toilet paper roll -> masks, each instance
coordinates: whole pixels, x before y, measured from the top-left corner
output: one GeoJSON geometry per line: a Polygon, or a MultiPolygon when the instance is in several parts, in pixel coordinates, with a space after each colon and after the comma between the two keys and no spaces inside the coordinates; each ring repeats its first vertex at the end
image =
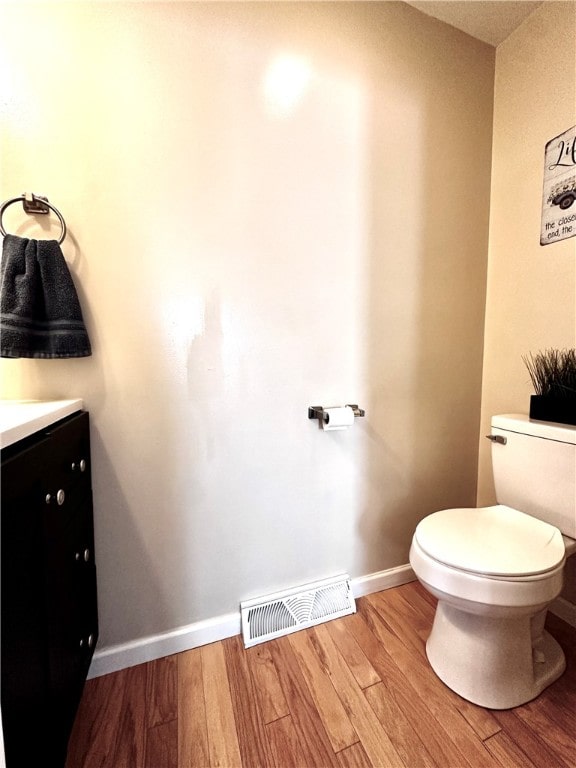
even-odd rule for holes
{"type": "Polygon", "coordinates": [[[323,429],[327,431],[334,430],[343,430],[354,424],[354,410],[348,406],[342,406],[340,407],[324,408],[323,413],[324,415],[322,423],[323,429]]]}

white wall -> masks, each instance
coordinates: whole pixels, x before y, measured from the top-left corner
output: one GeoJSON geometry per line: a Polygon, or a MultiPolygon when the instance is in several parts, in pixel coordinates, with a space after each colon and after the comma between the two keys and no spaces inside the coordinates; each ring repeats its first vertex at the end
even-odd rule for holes
{"type": "MultiPolygon", "coordinates": [[[[238,609],[239,600],[345,570],[357,577],[406,563],[412,531],[420,517],[442,507],[475,503],[487,249],[494,50],[400,3],[39,4],[2,4],[1,199],[29,190],[46,195],[65,215],[70,230],[63,249],[79,289],[94,350],[92,358],[68,361],[2,360],[3,397],[83,397],[92,417],[93,465],[102,648],[238,609]],[[358,402],[367,413],[349,432],[323,433],[307,417],[307,405],[358,402]]],[[[7,230],[31,237],[38,232],[13,205],[3,220],[7,230]]]]}
{"type": "MultiPolygon", "coordinates": [[[[576,123],[576,2],[545,2],[497,49],[496,62],[489,260],[487,291],[481,435],[488,434],[491,415],[498,413],[528,413],[530,396],[534,392],[521,355],[549,348],[576,347],[576,237],[540,247],[540,224],[545,144],[576,123]]],[[[488,440],[480,439],[479,504],[492,503],[494,499],[488,440]]],[[[576,603],[576,561],[571,558],[565,594],[576,603]]]]}

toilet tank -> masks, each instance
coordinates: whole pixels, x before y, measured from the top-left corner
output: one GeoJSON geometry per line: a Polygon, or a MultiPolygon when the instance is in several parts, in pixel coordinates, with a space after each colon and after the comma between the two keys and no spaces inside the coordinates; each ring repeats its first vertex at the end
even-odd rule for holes
{"type": "Polygon", "coordinates": [[[494,416],[491,423],[493,475],[498,503],[506,505],[529,514],[556,527],[568,537],[576,539],[576,426],[529,420],[528,416],[511,414],[494,416]]]}

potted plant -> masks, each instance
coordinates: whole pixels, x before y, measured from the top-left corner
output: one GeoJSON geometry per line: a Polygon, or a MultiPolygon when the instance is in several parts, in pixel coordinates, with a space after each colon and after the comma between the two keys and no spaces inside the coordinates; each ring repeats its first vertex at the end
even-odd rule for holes
{"type": "Polygon", "coordinates": [[[526,365],[536,394],[530,397],[530,418],[547,421],[576,425],[576,349],[548,349],[544,351],[522,357],[526,365]]]}

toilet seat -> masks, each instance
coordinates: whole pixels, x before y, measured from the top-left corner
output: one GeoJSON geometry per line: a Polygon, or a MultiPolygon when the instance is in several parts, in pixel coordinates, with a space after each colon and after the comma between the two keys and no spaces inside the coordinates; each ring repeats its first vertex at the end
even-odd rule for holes
{"type": "Polygon", "coordinates": [[[423,519],[416,528],[410,552],[410,562],[416,575],[438,597],[449,595],[463,602],[461,608],[467,602],[478,606],[482,604],[489,610],[502,606],[522,610],[527,607],[545,604],[556,598],[562,589],[565,558],[565,548],[560,530],[524,513],[503,505],[496,505],[491,507],[441,510],[423,519]]]}
{"type": "Polygon", "coordinates": [[[453,603],[458,601],[461,609],[466,611],[469,604],[475,612],[495,614],[502,606],[508,614],[513,609],[521,613],[527,610],[533,610],[538,606],[543,607],[559,596],[563,586],[564,556],[556,567],[544,573],[520,576],[499,576],[476,573],[450,566],[436,560],[423,550],[414,535],[411,546],[409,558],[412,569],[419,580],[439,599],[449,598],[453,603]]]}
{"type": "Polygon", "coordinates": [[[556,570],[559,565],[563,565],[565,557],[565,547],[561,533],[556,527],[502,504],[483,508],[449,509],[436,512],[422,520],[417,526],[414,537],[421,550],[428,556],[444,566],[478,576],[503,580],[534,579],[556,570]]]}

